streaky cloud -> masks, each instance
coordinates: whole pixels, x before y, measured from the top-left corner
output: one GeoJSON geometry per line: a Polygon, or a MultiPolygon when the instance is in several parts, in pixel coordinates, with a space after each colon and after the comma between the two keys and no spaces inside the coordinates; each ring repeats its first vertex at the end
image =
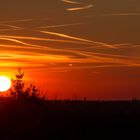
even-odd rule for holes
{"type": "MultiPolygon", "coordinates": [[[[0,39],[7,39],[5,38],[18,39],[28,40],[43,41],[53,42],[66,43],[79,44],[90,45],[91,43],[84,42],[71,40],[65,40],[59,39],[45,38],[34,37],[28,36],[16,36],[4,35],[0,35],[0,39]]],[[[14,43],[14,40],[10,40],[13,41],[14,43]]]]}
{"type": "Polygon", "coordinates": [[[92,4],[87,5],[82,7],[68,8],[65,10],[69,11],[76,11],[89,9],[95,6],[92,4]]]}
{"type": "Polygon", "coordinates": [[[23,28],[18,26],[6,24],[2,24],[2,25],[13,28],[18,29],[23,29],[23,28]]]}
{"type": "Polygon", "coordinates": [[[120,67],[140,67],[140,64],[103,64],[105,65],[101,64],[100,65],[90,66],[75,66],[68,68],[70,67],[62,67],[58,68],[60,67],[56,68],[58,67],[52,68],[46,68],[51,71],[54,70],[53,72],[60,72],[64,70],[68,70],[68,71],[80,69],[96,69],[105,68],[120,67]]]}
{"type": "MultiPolygon", "coordinates": [[[[45,68],[41,67],[37,67],[35,71],[44,71],[57,73],[62,72],[66,72],[70,71],[83,69],[86,70],[90,69],[94,69],[98,70],[104,68],[114,68],[119,67],[117,68],[126,67],[140,67],[140,64],[102,64],[98,65],[86,66],[76,66],[68,67],[70,66],[55,67],[46,67],[48,68],[44,67],[45,68]]],[[[95,74],[99,74],[101,72],[96,72],[94,71],[95,74]]]]}
{"type": "MultiPolygon", "coordinates": [[[[18,46],[14,45],[10,45],[0,44],[1,50],[1,51],[4,50],[8,49],[9,50],[14,50],[12,49],[16,50],[17,53],[18,52],[18,53],[23,51],[24,49],[24,52],[31,51],[32,51],[32,53],[44,54],[49,51],[53,52],[57,52],[70,53],[74,55],[79,55],[84,56],[88,58],[92,58],[94,56],[108,57],[115,58],[125,58],[129,59],[129,57],[121,55],[116,55],[104,53],[90,52],[80,50],[68,49],[62,50],[58,48],[59,49],[52,48],[41,46],[34,46],[34,48],[32,44],[28,44],[28,46],[23,46],[17,45],[18,46]],[[17,51],[17,48],[19,50],[17,51]]],[[[12,41],[14,41],[13,39],[12,41]]],[[[25,43],[23,44],[25,45],[25,43]]]]}
{"type": "MultiPolygon", "coordinates": [[[[8,38],[0,37],[0,40],[5,40],[10,41],[24,45],[29,46],[38,47],[38,45],[35,45],[27,43],[24,42],[16,39],[10,38],[8,38]]],[[[39,45],[39,47],[40,47],[40,46],[39,45]]]]}
{"type": "Polygon", "coordinates": [[[70,0],[60,0],[63,2],[70,4],[81,4],[79,2],[70,0]]]}
{"type": "Polygon", "coordinates": [[[119,44],[115,44],[113,45],[118,47],[121,46],[127,46],[131,45],[132,46],[134,44],[130,43],[117,43],[119,44]]]}
{"type": "Polygon", "coordinates": [[[0,21],[0,24],[5,23],[10,23],[23,22],[29,22],[35,20],[33,19],[18,19],[16,20],[10,20],[4,21],[0,21]]]}
{"type": "Polygon", "coordinates": [[[106,17],[119,16],[140,16],[140,13],[112,13],[114,14],[108,13],[110,14],[101,14],[95,15],[91,15],[83,16],[88,18],[97,17],[106,17]]]}
{"type": "Polygon", "coordinates": [[[18,19],[12,20],[0,21],[0,24],[13,23],[24,22],[29,22],[38,21],[42,20],[40,21],[45,20],[50,20],[54,18],[52,17],[48,18],[36,18],[22,19],[18,19]]]}
{"type": "Polygon", "coordinates": [[[0,26],[3,26],[7,28],[3,28],[1,29],[0,27],[0,31],[9,31],[18,30],[22,30],[24,28],[17,26],[6,24],[0,24],[0,26]]]}
{"type": "MultiPolygon", "coordinates": [[[[44,62],[50,58],[49,60],[59,61],[60,60],[61,62],[61,58],[60,59],[54,59],[53,56],[48,57],[49,54],[47,52],[50,51],[54,51],[66,53],[73,53],[70,55],[65,54],[63,58],[68,58],[63,60],[65,60],[65,62],[76,62],[81,63],[79,62],[86,63],[88,62],[93,63],[110,63],[108,62],[116,63],[129,64],[133,62],[133,61],[138,63],[139,61],[137,60],[136,62],[136,59],[132,60],[133,59],[128,57],[122,56],[109,54],[101,53],[91,52],[87,52],[79,50],[72,50],[68,49],[64,50],[51,48],[40,46],[35,45],[22,42],[18,40],[12,39],[7,39],[7,37],[6,40],[12,41],[18,43],[20,43],[27,46],[20,46],[21,49],[30,49],[35,50],[33,53],[33,51],[26,55],[14,55],[17,56],[26,56],[26,58],[29,58],[33,60],[35,59],[34,54],[39,61],[43,61],[44,62]],[[87,56],[85,57],[87,58],[76,58],[75,55],[87,56]],[[41,51],[37,51],[37,49],[40,50],[42,50],[42,53],[41,51]],[[47,53],[47,57],[46,54],[46,53],[47,53]],[[39,57],[42,56],[44,57],[39,57]],[[52,57],[53,59],[51,59],[52,57]]],[[[18,53],[17,51],[13,51],[17,54],[21,54],[19,52],[23,53],[23,50],[18,50],[18,53]]],[[[7,50],[11,50],[9,49],[13,47],[8,45],[3,47],[11,47],[7,50]]],[[[15,47],[16,49],[16,46],[15,45],[12,45],[15,47]]],[[[60,56],[62,55],[57,55],[59,57],[60,56]]],[[[17,48],[19,48],[19,46],[18,45],[17,48]]],[[[2,44],[0,45],[1,47],[2,45],[2,44]]],[[[5,39],[5,38],[1,38],[4,39],[5,39]]],[[[2,50],[2,47],[1,48],[2,50]]]]}
{"type": "Polygon", "coordinates": [[[38,28],[42,29],[49,28],[53,28],[66,27],[71,26],[84,25],[88,23],[81,22],[79,23],[63,24],[55,25],[46,26],[38,27],[38,28]]]}
{"type": "Polygon", "coordinates": [[[72,36],[60,33],[53,32],[47,31],[39,31],[46,34],[48,34],[53,35],[65,38],[79,41],[90,43],[95,45],[96,44],[104,46],[108,48],[117,48],[112,45],[109,45],[109,44],[95,41],[82,38],[72,36]]]}

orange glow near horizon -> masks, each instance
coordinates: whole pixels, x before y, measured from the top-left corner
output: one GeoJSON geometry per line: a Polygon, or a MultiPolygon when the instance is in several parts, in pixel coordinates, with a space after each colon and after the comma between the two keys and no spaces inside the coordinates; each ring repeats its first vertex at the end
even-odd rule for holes
{"type": "Polygon", "coordinates": [[[134,97],[140,98],[140,49],[139,37],[140,33],[139,27],[140,23],[140,12],[139,1],[130,1],[125,4],[120,0],[116,1],[100,2],[91,0],[82,2],[78,1],[62,0],[47,1],[41,0],[35,3],[33,0],[19,2],[16,0],[12,2],[12,7],[10,7],[3,1],[2,3],[0,25],[0,75],[4,75],[11,79],[14,77],[18,67],[22,68],[25,74],[24,80],[28,83],[35,83],[43,90],[47,91],[48,98],[53,99],[57,97],[59,99],[64,99],[68,98],[73,99],[82,99],[85,97],[92,100],[100,99],[103,100],[110,99],[108,100],[119,99],[130,99],[134,97]],[[124,13],[119,7],[113,5],[122,5],[122,9],[126,9],[124,13]],[[15,11],[16,8],[19,12],[15,11]]]}

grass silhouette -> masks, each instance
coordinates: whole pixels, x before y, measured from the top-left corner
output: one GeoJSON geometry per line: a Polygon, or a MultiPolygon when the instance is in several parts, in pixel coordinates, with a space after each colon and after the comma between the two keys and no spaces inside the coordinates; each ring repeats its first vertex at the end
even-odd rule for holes
{"type": "Polygon", "coordinates": [[[110,138],[112,139],[121,137],[121,138],[129,136],[135,136],[133,131],[137,132],[140,129],[136,129],[140,124],[140,102],[138,101],[134,103],[133,101],[117,101],[111,102],[85,101],[48,101],[50,100],[39,102],[34,102],[27,100],[27,102],[23,102],[20,100],[11,100],[11,98],[0,98],[0,139],[14,140],[17,139],[65,139],[69,140],[76,139],[103,139],[110,138]]]}

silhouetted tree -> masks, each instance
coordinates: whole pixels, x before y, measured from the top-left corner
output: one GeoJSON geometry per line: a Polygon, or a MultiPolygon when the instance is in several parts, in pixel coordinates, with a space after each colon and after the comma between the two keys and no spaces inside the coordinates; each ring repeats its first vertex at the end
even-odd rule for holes
{"type": "Polygon", "coordinates": [[[12,85],[11,94],[14,98],[29,99],[39,99],[40,90],[39,92],[39,90],[35,85],[31,84],[27,87],[26,85],[25,87],[25,84],[23,80],[24,74],[24,72],[22,72],[21,68],[18,68],[18,72],[15,76],[15,77],[12,81],[12,85]]]}

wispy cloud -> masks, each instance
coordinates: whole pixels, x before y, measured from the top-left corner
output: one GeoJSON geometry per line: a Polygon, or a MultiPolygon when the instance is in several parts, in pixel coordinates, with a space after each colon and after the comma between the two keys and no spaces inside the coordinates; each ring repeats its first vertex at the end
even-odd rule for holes
{"type": "Polygon", "coordinates": [[[140,46],[139,37],[140,33],[139,26],[139,20],[140,12],[138,2],[122,2],[122,0],[114,1],[104,1],[100,2],[97,0],[52,0],[54,1],[41,0],[34,3],[34,0],[31,0],[30,3],[23,0],[23,2],[16,5],[16,1],[12,1],[13,6],[7,8],[7,3],[0,2],[3,8],[1,9],[0,32],[0,74],[5,73],[14,74],[15,70],[20,66],[27,72],[27,77],[32,78],[37,82],[51,83],[52,89],[55,89],[55,84],[59,87],[63,86],[66,91],[68,86],[71,85],[69,92],[74,88],[81,93],[85,91],[85,96],[88,96],[87,89],[89,94],[93,91],[97,91],[103,88],[99,88],[108,85],[109,90],[113,82],[118,84],[114,90],[116,90],[120,85],[128,90],[134,87],[140,87],[133,83],[140,83],[140,46]],[[75,77],[77,84],[73,83],[75,77]],[[20,13],[15,13],[17,8],[20,13]],[[96,84],[94,90],[92,84],[96,84]],[[121,8],[117,6],[121,4],[121,8]],[[83,83],[79,83],[80,80],[83,83]]]}
{"type": "MultiPolygon", "coordinates": [[[[0,65],[3,66],[8,66],[10,61],[11,62],[17,61],[20,62],[21,60],[23,66],[44,67],[46,63],[54,62],[57,63],[74,63],[81,64],[86,63],[84,64],[88,64],[90,63],[95,65],[90,67],[88,66],[84,66],[84,68],[98,68],[111,66],[114,67],[119,65],[137,67],[135,66],[139,66],[139,62],[140,60],[138,59],[127,56],[121,55],[116,55],[104,53],[102,51],[102,53],[80,50],[72,49],[66,48],[68,49],[61,49],[57,48],[57,49],[49,47],[39,46],[31,44],[26,43],[19,40],[17,40],[21,37],[17,37],[16,39],[10,38],[0,38],[1,39],[7,40],[10,41],[24,45],[25,46],[0,44],[1,48],[1,53],[0,58],[3,62],[3,64],[0,65]],[[30,65],[33,61],[36,62],[36,65],[30,65]],[[107,65],[110,63],[112,63],[112,65],[107,65]],[[13,53],[9,53],[9,51],[11,52],[13,53]],[[11,50],[14,49],[14,51],[11,50]],[[54,54],[56,53],[57,55],[54,54]],[[22,61],[24,60],[25,62],[22,61]],[[23,52],[24,50],[24,54],[23,52]],[[100,63],[100,67],[99,65],[100,63]]],[[[77,66],[74,66],[74,69],[78,69],[83,68],[82,64],[77,66]]],[[[63,69],[62,65],[59,69],[63,69]]],[[[13,64],[16,65],[16,63],[13,64]]]]}
{"type": "Polygon", "coordinates": [[[26,40],[41,41],[53,42],[66,43],[78,44],[82,44],[89,45],[87,44],[91,45],[90,41],[89,43],[86,41],[80,41],[79,39],[79,41],[75,39],[76,40],[72,40],[60,39],[46,38],[35,37],[29,36],[18,36],[14,35],[16,36],[4,35],[0,35],[0,39],[7,40],[23,44],[24,44],[28,45],[24,42],[17,39],[26,40]]]}
{"type": "Polygon", "coordinates": [[[89,9],[95,6],[92,4],[91,4],[84,6],[80,7],[68,8],[65,10],[70,11],[76,11],[89,9]]]}
{"type": "MultiPolygon", "coordinates": [[[[0,31],[17,30],[21,30],[21,33],[16,32],[11,33],[5,32],[5,35],[1,33],[0,38],[1,41],[0,46],[0,53],[1,51],[0,57],[1,63],[0,67],[17,66],[19,65],[19,62],[22,66],[29,67],[40,68],[41,70],[45,69],[52,71],[60,72],[67,69],[67,70],[71,69],[75,70],[82,69],[89,69],[111,67],[140,67],[140,59],[138,55],[129,55],[129,53],[125,52],[128,48],[132,48],[134,54],[136,50],[140,46],[139,44],[127,43],[112,43],[110,44],[105,42],[93,40],[88,38],[74,35],[70,32],[65,33],[65,27],[73,26],[77,27],[77,26],[81,27],[81,25],[85,25],[90,22],[87,21],[83,22],[79,22],[81,20],[76,20],[77,22],[73,21],[75,23],[66,23],[67,21],[60,22],[60,24],[51,24],[47,26],[41,26],[43,20],[47,20],[47,18],[42,18],[40,19],[30,19],[16,20],[6,21],[0,22],[1,27],[0,31]],[[36,20],[39,27],[34,27],[31,29],[26,29],[23,24],[19,22],[23,22],[30,22],[36,23],[36,20]],[[55,65],[48,67],[49,63],[54,63],[55,65]],[[51,29],[55,31],[49,31],[50,28],[57,28],[55,29],[51,29]],[[36,34],[27,33],[31,31],[36,34]],[[21,24],[24,27],[20,27],[21,24]],[[123,53],[122,51],[123,48],[123,53]]],[[[139,16],[139,13],[123,13],[119,14],[113,14],[91,15],[85,17],[104,16],[139,16]]],[[[75,10],[80,10],[79,8],[75,10]]],[[[57,21],[53,23],[58,23],[57,21]]],[[[28,24],[26,23],[26,27],[28,24]]],[[[30,23],[29,24],[31,27],[30,23]]],[[[43,24],[44,25],[44,21],[43,24]]]]}
{"type": "Polygon", "coordinates": [[[28,46],[36,47],[40,47],[40,46],[27,43],[16,39],[10,38],[8,38],[0,37],[0,40],[5,40],[17,43],[28,46]]]}
{"type": "Polygon", "coordinates": [[[107,14],[103,14],[93,15],[88,15],[84,17],[87,17],[91,18],[94,17],[106,17],[119,16],[140,16],[140,13],[111,13],[107,14]]]}
{"type": "Polygon", "coordinates": [[[61,24],[55,25],[45,26],[37,27],[42,29],[49,28],[53,28],[66,27],[71,26],[84,25],[88,23],[82,22],[78,23],[74,23],[68,24],[61,24]]]}
{"type": "Polygon", "coordinates": [[[22,30],[23,28],[18,26],[6,24],[0,24],[0,31],[9,31],[18,30],[22,30]]]}
{"type": "Polygon", "coordinates": [[[36,18],[22,19],[8,20],[0,21],[0,24],[5,24],[14,23],[27,22],[31,22],[35,21],[33,22],[38,21],[44,21],[53,19],[53,17],[48,18],[50,17],[46,18],[36,18]]]}
{"type": "Polygon", "coordinates": [[[70,0],[60,0],[63,2],[70,4],[81,4],[79,2],[72,0],[74,1],[70,0]]]}
{"type": "Polygon", "coordinates": [[[90,44],[95,45],[96,44],[101,45],[108,48],[117,48],[112,45],[106,44],[108,43],[99,42],[91,40],[86,39],[73,36],[72,36],[65,34],[53,32],[45,31],[39,31],[43,33],[52,35],[61,37],[69,39],[77,40],[78,41],[90,43],[90,44]]]}
{"type": "Polygon", "coordinates": [[[23,22],[29,22],[35,20],[33,19],[18,19],[16,20],[10,20],[4,21],[0,21],[0,24],[6,23],[10,23],[23,22]]]}

